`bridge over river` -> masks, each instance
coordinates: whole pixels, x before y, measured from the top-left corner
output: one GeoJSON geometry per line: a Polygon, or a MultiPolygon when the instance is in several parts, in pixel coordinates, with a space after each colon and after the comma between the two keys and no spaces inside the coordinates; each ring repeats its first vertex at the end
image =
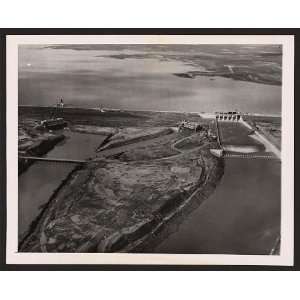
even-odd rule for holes
{"type": "Polygon", "coordinates": [[[18,157],[25,160],[42,161],[46,162],[61,163],[67,163],[82,164],[87,162],[88,161],[84,160],[69,159],[55,158],[42,157],[30,156],[20,156],[18,157]]]}

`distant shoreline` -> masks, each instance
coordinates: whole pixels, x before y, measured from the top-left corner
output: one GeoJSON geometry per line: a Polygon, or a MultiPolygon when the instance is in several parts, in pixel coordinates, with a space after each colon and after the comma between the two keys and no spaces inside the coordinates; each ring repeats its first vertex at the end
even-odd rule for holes
{"type": "MultiPolygon", "coordinates": [[[[103,107],[104,112],[143,112],[164,113],[170,113],[191,114],[199,114],[201,117],[201,114],[206,115],[204,114],[210,115],[214,115],[214,112],[189,112],[185,111],[167,110],[169,111],[163,110],[143,110],[125,109],[109,108],[105,108],[103,107]]],[[[281,114],[274,113],[274,114],[255,113],[253,112],[245,112],[241,114],[252,116],[272,117],[276,117],[281,118],[281,114]]],[[[25,104],[21,104],[23,105],[18,105],[18,107],[24,107],[43,108],[56,108],[55,106],[51,105],[41,105],[25,104]]],[[[99,110],[99,108],[92,107],[72,106],[70,107],[64,107],[64,111],[66,109],[76,109],[91,110],[96,111],[94,110],[99,110]]]]}
{"type": "Polygon", "coordinates": [[[181,78],[192,79],[196,78],[198,76],[209,77],[213,79],[215,77],[231,78],[231,79],[239,81],[250,82],[259,84],[263,84],[277,86],[281,86],[282,84],[281,80],[269,79],[265,78],[254,73],[240,72],[233,72],[231,68],[230,71],[224,72],[223,70],[221,71],[212,72],[208,71],[190,71],[183,73],[173,73],[173,75],[181,78]]]}

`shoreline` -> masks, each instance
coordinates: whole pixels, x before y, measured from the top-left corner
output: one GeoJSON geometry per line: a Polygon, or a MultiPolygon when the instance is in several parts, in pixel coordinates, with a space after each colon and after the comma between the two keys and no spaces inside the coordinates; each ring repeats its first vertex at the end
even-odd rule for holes
{"type": "MultiPolygon", "coordinates": [[[[62,134],[58,135],[50,136],[41,140],[35,142],[35,144],[30,147],[25,151],[25,155],[31,156],[35,156],[40,157],[46,154],[50,151],[59,143],[65,139],[65,135],[62,134]]],[[[35,161],[31,160],[26,160],[22,158],[18,158],[18,175],[20,175],[26,171],[30,166],[34,164],[35,161]]]]}
{"type": "Polygon", "coordinates": [[[219,160],[217,164],[220,164],[207,174],[203,175],[203,185],[198,188],[180,205],[167,215],[166,215],[162,221],[157,224],[150,232],[132,245],[124,249],[124,252],[129,251],[128,250],[136,253],[140,251],[144,253],[148,251],[153,249],[163,241],[168,238],[169,235],[177,230],[171,226],[175,225],[177,226],[182,223],[189,214],[200,207],[209,197],[214,191],[219,183],[224,174],[224,160],[219,160]]]}
{"type": "MultiPolygon", "coordinates": [[[[199,187],[195,189],[187,199],[179,197],[177,201],[171,197],[163,206],[159,206],[153,214],[153,218],[146,218],[142,224],[137,224],[129,228],[122,230],[116,235],[111,235],[103,239],[103,233],[101,230],[94,236],[86,242],[81,245],[76,252],[101,252],[105,253],[120,252],[135,252],[155,247],[159,243],[169,234],[167,230],[163,230],[174,222],[178,223],[183,221],[181,217],[186,216],[208,199],[210,194],[213,192],[223,175],[224,171],[224,165],[223,160],[213,159],[218,163],[207,173],[202,171],[199,180],[199,187]],[[160,235],[157,240],[157,235],[160,235]],[[153,241],[153,234],[155,237],[153,241]]],[[[57,201],[56,196],[66,191],[69,187],[70,183],[74,181],[79,176],[78,171],[82,171],[82,167],[76,166],[59,185],[45,205],[38,217],[33,221],[25,237],[20,241],[19,248],[19,252],[48,252],[46,248],[37,240],[44,241],[45,235],[41,231],[45,223],[51,216],[51,212],[54,208],[54,202],[57,201]]]]}
{"type": "Polygon", "coordinates": [[[68,182],[72,177],[74,173],[82,168],[82,166],[80,165],[76,165],[67,175],[66,177],[62,179],[61,183],[57,186],[48,200],[44,205],[43,203],[43,207],[41,211],[38,215],[31,223],[28,229],[23,235],[20,240],[18,244],[18,247],[19,251],[20,251],[29,238],[31,234],[33,234],[36,229],[36,228],[41,221],[46,217],[45,215],[47,210],[50,206],[52,201],[59,192],[68,182]]]}
{"type": "MultiPolygon", "coordinates": [[[[215,118],[215,112],[208,112],[210,111],[204,112],[197,112],[195,111],[191,112],[187,111],[171,110],[138,110],[130,109],[106,108],[102,108],[105,110],[101,112],[99,108],[91,107],[73,106],[69,107],[67,106],[63,108],[65,109],[63,110],[90,110],[95,112],[99,112],[99,114],[103,114],[112,112],[113,113],[120,113],[124,112],[131,113],[129,112],[142,113],[171,113],[178,114],[197,115],[209,119],[215,118]]],[[[282,117],[281,113],[266,113],[246,112],[242,112],[243,115],[256,117],[254,116],[263,117],[269,117],[280,118],[282,117]]],[[[40,105],[26,104],[27,105],[23,104],[22,105],[18,105],[18,107],[23,108],[45,108],[43,109],[50,108],[55,108],[55,106],[51,105],[43,105],[45,106],[40,105]]]]}
{"type": "MultiPolygon", "coordinates": [[[[189,71],[182,73],[173,73],[173,75],[178,77],[180,78],[191,79],[195,79],[197,76],[202,77],[214,78],[215,77],[221,77],[230,79],[238,81],[247,82],[258,84],[262,84],[276,86],[282,86],[282,84],[281,80],[268,79],[252,73],[242,72],[233,72],[232,68],[228,71],[230,72],[218,71],[212,71],[214,72],[206,71],[189,71]]],[[[233,66],[227,66],[228,68],[233,66]]]]}

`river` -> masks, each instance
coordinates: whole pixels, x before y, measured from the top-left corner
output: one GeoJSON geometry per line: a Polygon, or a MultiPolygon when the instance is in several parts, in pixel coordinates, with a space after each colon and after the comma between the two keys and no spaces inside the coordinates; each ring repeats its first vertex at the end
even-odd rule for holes
{"type": "MultiPolygon", "coordinates": [[[[281,184],[281,162],[277,160],[246,158],[226,158],[224,174],[219,184],[212,195],[197,209],[189,215],[181,224],[177,224],[176,230],[165,239],[154,251],[158,253],[191,253],[214,254],[269,254],[275,243],[276,239],[280,234],[281,184]]],[[[223,146],[235,147],[239,150],[244,147],[247,152],[249,147],[260,148],[257,141],[249,136],[249,129],[240,123],[220,122],[220,136],[223,146]]]]}
{"type": "MultiPolygon", "coordinates": [[[[34,221],[41,211],[42,207],[46,204],[53,193],[63,180],[74,168],[75,164],[40,162],[35,162],[31,167],[19,176],[18,191],[19,197],[18,206],[19,204],[18,213],[18,227],[19,237],[22,237],[29,228],[32,221],[34,221]]],[[[68,130],[64,130],[63,133],[66,137],[66,139],[55,146],[45,157],[79,159],[86,159],[95,156],[95,150],[105,138],[105,136],[72,132],[68,130]]]]}
{"type": "Polygon", "coordinates": [[[260,159],[243,159],[229,158],[225,160],[225,172],[223,178],[214,192],[199,208],[186,217],[182,224],[179,225],[177,230],[164,240],[154,251],[156,253],[190,253],[213,254],[269,254],[280,232],[280,171],[281,165],[280,161],[260,159]]]}

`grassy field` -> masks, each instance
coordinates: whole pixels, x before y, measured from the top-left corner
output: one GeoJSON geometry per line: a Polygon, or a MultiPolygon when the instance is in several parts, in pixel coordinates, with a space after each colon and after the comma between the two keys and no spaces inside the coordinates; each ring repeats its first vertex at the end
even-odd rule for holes
{"type": "Polygon", "coordinates": [[[148,160],[157,159],[165,157],[169,157],[181,153],[170,147],[178,138],[177,132],[172,134],[165,135],[160,138],[153,139],[146,142],[135,144],[130,149],[119,148],[118,152],[112,155],[108,155],[107,158],[115,158],[121,161],[131,161],[148,160]]]}
{"type": "MultiPolygon", "coordinates": [[[[108,158],[115,158],[121,161],[132,161],[149,160],[165,158],[169,157],[193,150],[194,150],[200,147],[204,150],[206,146],[212,147],[216,147],[213,140],[210,140],[206,135],[206,131],[196,133],[192,132],[178,132],[174,131],[173,133],[166,134],[163,136],[142,142],[135,143],[129,148],[123,147],[117,148],[117,152],[110,156],[105,156],[108,158]]],[[[101,151],[99,154],[101,155],[101,151]]],[[[108,151],[109,154],[109,148],[108,151]]]]}

